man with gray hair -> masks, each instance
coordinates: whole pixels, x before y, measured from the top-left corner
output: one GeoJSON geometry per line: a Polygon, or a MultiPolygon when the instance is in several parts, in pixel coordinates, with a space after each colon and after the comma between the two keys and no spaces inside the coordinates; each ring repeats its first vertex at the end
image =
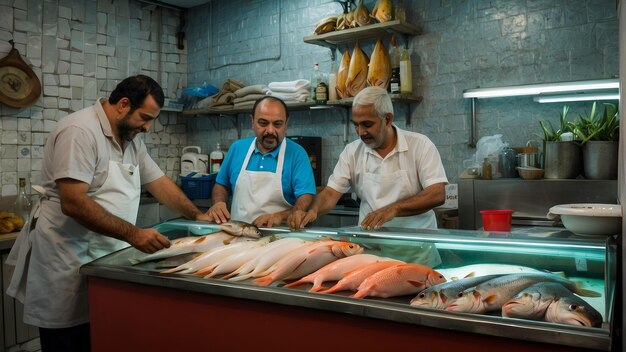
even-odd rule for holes
{"type": "MultiPolygon", "coordinates": [[[[359,225],[366,230],[377,230],[383,226],[407,228],[422,228],[437,229],[436,218],[432,208],[443,204],[445,200],[445,186],[448,182],[440,156],[434,144],[425,135],[403,130],[393,124],[394,115],[391,99],[386,90],[378,87],[368,87],[359,92],[352,102],[352,121],[360,139],[348,144],[342,152],[327,185],[315,198],[308,211],[294,211],[288,221],[291,228],[298,229],[315,220],[318,216],[331,210],[343,194],[353,190],[361,200],[359,216],[359,225]]],[[[416,262],[432,267],[440,264],[441,260],[434,246],[420,243],[421,250],[407,250],[398,246],[382,246],[382,254],[409,262],[416,262]]]]}

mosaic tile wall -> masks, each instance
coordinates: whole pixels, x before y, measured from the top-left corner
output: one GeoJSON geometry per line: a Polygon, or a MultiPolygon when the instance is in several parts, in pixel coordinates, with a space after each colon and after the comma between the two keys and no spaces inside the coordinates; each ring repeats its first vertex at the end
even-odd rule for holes
{"type": "MultiPolygon", "coordinates": [[[[141,73],[148,75],[160,82],[168,98],[180,96],[180,90],[187,85],[187,51],[177,49],[176,33],[179,26],[179,11],[160,8],[137,1],[109,0],[88,1],[74,0],[0,0],[0,57],[4,57],[11,48],[8,40],[13,40],[17,49],[37,74],[43,86],[43,94],[34,106],[23,109],[14,109],[0,104],[0,179],[3,197],[14,194],[19,177],[25,177],[32,183],[39,183],[44,143],[49,133],[59,120],[70,113],[92,105],[98,97],[107,97],[118,82],[128,76],[141,73]]],[[[187,143],[186,126],[182,117],[173,112],[163,112],[144,137],[151,155],[168,176],[175,178],[180,169],[180,151],[187,143]]]]}

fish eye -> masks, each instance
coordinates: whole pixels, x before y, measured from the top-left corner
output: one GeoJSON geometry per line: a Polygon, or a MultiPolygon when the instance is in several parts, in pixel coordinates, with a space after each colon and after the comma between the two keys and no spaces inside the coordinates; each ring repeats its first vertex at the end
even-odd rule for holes
{"type": "Polygon", "coordinates": [[[577,309],[578,308],[577,305],[573,304],[572,304],[570,305],[569,306],[569,310],[572,310],[573,311],[577,309]]]}
{"type": "Polygon", "coordinates": [[[456,296],[460,298],[463,297],[463,292],[461,292],[457,294],[458,295],[456,296]]]}
{"type": "Polygon", "coordinates": [[[423,293],[419,293],[418,296],[420,298],[425,298],[425,294],[423,293]]]}

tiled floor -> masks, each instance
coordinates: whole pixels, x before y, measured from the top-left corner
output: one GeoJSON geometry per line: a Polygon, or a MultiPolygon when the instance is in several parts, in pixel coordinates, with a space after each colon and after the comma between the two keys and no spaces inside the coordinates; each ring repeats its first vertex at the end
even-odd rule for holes
{"type": "Polygon", "coordinates": [[[9,352],[40,352],[41,350],[39,338],[38,337],[34,339],[26,342],[20,345],[17,345],[9,347],[6,351],[9,352]]]}

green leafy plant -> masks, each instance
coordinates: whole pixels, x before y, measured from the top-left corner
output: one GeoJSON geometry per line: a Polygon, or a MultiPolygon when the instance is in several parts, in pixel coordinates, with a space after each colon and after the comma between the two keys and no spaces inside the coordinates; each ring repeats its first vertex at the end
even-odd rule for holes
{"type": "Polygon", "coordinates": [[[543,131],[545,141],[561,141],[561,134],[568,132],[573,132],[573,124],[567,121],[567,117],[569,110],[569,106],[565,105],[561,114],[560,115],[560,125],[558,129],[554,128],[551,122],[542,120],[540,122],[541,127],[543,131]]]}
{"type": "Polygon", "coordinates": [[[617,106],[609,103],[604,103],[604,110],[602,114],[599,113],[596,102],[594,102],[592,106],[591,113],[586,116],[579,116],[579,118],[573,125],[573,132],[583,144],[590,140],[603,141],[619,141],[619,115],[617,106]]]}

